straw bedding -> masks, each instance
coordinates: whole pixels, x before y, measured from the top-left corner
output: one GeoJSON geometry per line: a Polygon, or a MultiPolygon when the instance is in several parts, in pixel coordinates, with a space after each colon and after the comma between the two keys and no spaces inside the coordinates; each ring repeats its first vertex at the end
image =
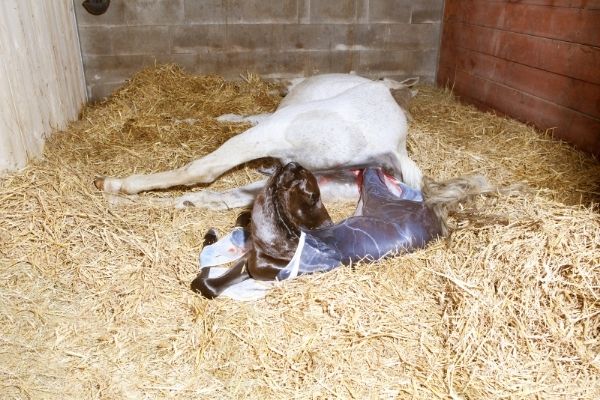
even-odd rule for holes
{"type": "MultiPolygon", "coordinates": [[[[600,398],[600,219],[596,207],[600,169],[598,162],[513,120],[483,113],[457,102],[449,92],[424,86],[411,105],[410,153],[429,176],[440,179],[479,172],[498,184],[526,182],[531,190],[520,195],[478,199],[474,210],[455,216],[453,235],[411,255],[298,279],[276,288],[262,302],[238,303],[225,299],[206,301],[189,290],[204,232],[211,226],[225,232],[232,227],[237,211],[216,212],[193,208],[178,210],[135,202],[113,206],[91,185],[94,176],[153,172],[176,167],[209,152],[246,126],[217,124],[214,117],[223,113],[247,114],[272,111],[280,99],[275,87],[251,75],[239,83],[226,82],[218,76],[192,76],[169,64],[141,71],[107,101],[84,108],[80,120],[49,138],[44,159],[0,180],[0,392],[3,398],[302,398],[466,398],[600,398]]],[[[227,174],[212,186],[222,189],[241,185],[259,177],[252,163],[227,174]]],[[[352,205],[329,205],[338,220],[352,212],[352,205]]],[[[143,194],[140,199],[175,195],[177,191],[143,194]]]]}

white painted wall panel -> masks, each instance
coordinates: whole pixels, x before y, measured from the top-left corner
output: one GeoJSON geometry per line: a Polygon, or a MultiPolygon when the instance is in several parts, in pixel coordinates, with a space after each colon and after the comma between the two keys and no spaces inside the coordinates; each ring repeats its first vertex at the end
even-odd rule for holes
{"type": "Polygon", "coordinates": [[[76,119],[81,108],[86,100],[85,87],[77,29],[72,0],[1,0],[0,5],[0,171],[13,170],[23,167],[29,159],[39,156],[43,149],[44,139],[54,130],[64,129],[69,121],[76,119]]]}

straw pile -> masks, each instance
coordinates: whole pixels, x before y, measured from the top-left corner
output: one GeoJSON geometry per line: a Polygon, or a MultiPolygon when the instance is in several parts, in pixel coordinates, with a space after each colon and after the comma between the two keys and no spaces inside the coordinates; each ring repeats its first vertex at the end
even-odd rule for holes
{"type": "MultiPolygon", "coordinates": [[[[0,392],[3,398],[178,398],[328,398],[452,398],[456,399],[511,398],[600,398],[600,219],[596,208],[600,165],[594,160],[519,123],[461,105],[446,91],[423,86],[410,108],[414,120],[410,132],[410,152],[428,175],[438,179],[473,173],[485,174],[498,185],[526,181],[532,190],[520,196],[479,199],[476,205],[480,218],[454,220],[459,227],[450,238],[403,257],[299,279],[277,288],[263,301],[242,304],[225,299],[207,301],[189,291],[204,231],[211,226],[225,232],[232,227],[237,211],[215,212],[192,208],[181,210],[138,204],[111,206],[92,184],[94,176],[153,172],[179,166],[212,150],[245,126],[218,124],[213,118],[223,113],[254,113],[272,111],[279,100],[275,88],[253,76],[234,84],[215,76],[189,76],[174,66],[161,66],[141,71],[108,101],[87,107],[67,131],[54,134],[47,145],[44,159],[0,180],[0,392]]],[[[234,187],[258,177],[251,165],[226,174],[214,188],[234,187]]],[[[334,214],[338,219],[352,212],[352,205],[333,205],[334,214]]],[[[174,195],[165,191],[143,197],[174,195]]]]}

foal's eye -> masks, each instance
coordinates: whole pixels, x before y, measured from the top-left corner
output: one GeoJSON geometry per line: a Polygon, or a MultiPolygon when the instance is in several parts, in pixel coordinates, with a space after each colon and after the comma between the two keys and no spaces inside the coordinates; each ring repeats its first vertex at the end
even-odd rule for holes
{"type": "Polygon", "coordinates": [[[313,205],[317,203],[319,199],[319,195],[316,193],[312,193],[310,198],[311,202],[313,205]]]}

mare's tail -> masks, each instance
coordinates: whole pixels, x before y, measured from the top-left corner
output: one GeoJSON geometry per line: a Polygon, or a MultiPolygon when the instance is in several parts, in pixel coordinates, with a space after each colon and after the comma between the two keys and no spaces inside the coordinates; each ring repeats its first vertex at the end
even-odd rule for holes
{"type": "Polygon", "coordinates": [[[467,205],[473,202],[476,196],[481,195],[515,194],[524,190],[524,185],[517,184],[502,188],[491,184],[484,176],[472,175],[452,179],[442,182],[438,182],[424,176],[422,192],[424,199],[426,205],[432,208],[436,215],[442,222],[443,234],[447,236],[448,230],[448,214],[458,211],[459,205],[467,205]]]}
{"type": "Polygon", "coordinates": [[[422,186],[423,175],[421,170],[417,164],[410,158],[406,150],[406,144],[404,143],[399,145],[398,151],[394,152],[390,160],[393,168],[393,171],[397,178],[402,180],[407,185],[414,189],[420,190],[422,186]]]}

